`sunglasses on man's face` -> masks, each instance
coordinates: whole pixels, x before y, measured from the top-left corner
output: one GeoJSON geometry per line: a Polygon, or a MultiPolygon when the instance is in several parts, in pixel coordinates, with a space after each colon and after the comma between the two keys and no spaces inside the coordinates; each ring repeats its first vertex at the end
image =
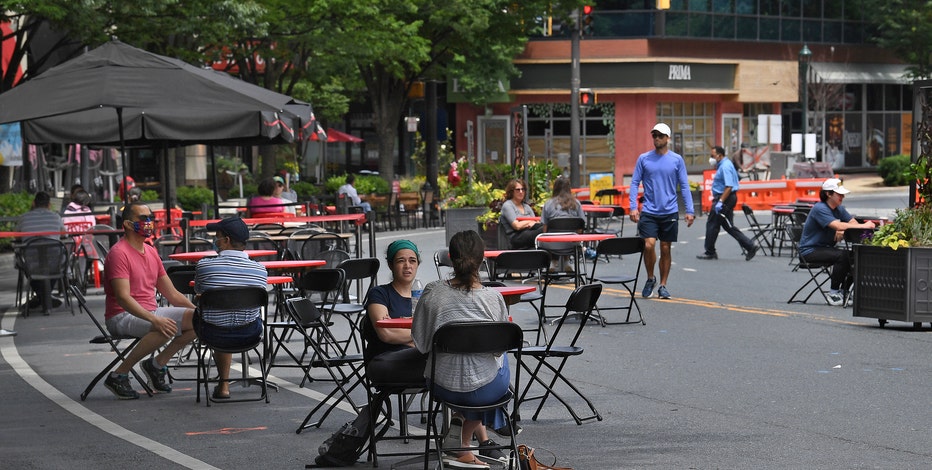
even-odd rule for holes
{"type": "Polygon", "coordinates": [[[138,216],[137,221],[145,223],[151,223],[155,220],[154,219],[152,215],[147,215],[143,216],[138,216]]]}
{"type": "Polygon", "coordinates": [[[654,139],[667,137],[666,135],[658,133],[653,133],[651,134],[654,139]]]}

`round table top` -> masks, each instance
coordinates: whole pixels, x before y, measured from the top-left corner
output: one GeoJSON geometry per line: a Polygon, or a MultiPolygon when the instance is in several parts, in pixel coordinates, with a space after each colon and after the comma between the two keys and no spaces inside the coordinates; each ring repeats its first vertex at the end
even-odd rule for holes
{"type": "Polygon", "coordinates": [[[585,234],[558,234],[548,235],[546,233],[538,236],[537,241],[542,242],[578,242],[599,241],[615,237],[615,234],[599,234],[595,233],[585,234]]]}
{"type": "Polygon", "coordinates": [[[280,260],[276,261],[262,261],[259,263],[266,267],[267,270],[279,270],[283,271],[290,270],[302,270],[326,265],[326,261],[322,260],[280,260]]]}
{"type": "Polygon", "coordinates": [[[604,206],[598,205],[586,204],[582,206],[583,212],[592,212],[613,213],[615,208],[611,207],[604,206]]]}
{"type": "MultiPolygon", "coordinates": [[[[267,284],[270,285],[286,284],[294,281],[291,276],[267,276],[267,284]]],[[[192,280],[188,282],[190,286],[194,286],[196,281],[192,280]]]]}
{"type": "MultiPolygon", "coordinates": [[[[206,250],[208,251],[189,252],[173,253],[169,255],[170,259],[189,262],[194,261],[198,261],[204,258],[219,256],[217,252],[213,250],[206,250]]],[[[279,253],[275,250],[242,250],[251,258],[266,256],[274,256],[279,253]]]]}
{"type": "MultiPolygon", "coordinates": [[[[403,328],[410,329],[412,324],[412,317],[404,317],[400,318],[393,318],[381,320],[378,320],[375,325],[380,328],[403,328]]],[[[505,297],[519,296],[536,290],[536,286],[529,286],[522,285],[518,286],[491,287],[500,293],[505,297]]]]}

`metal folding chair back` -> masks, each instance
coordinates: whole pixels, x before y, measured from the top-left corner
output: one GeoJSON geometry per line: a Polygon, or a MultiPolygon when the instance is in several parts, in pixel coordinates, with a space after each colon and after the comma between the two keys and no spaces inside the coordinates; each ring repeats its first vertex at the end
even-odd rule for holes
{"type": "Polygon", "coordinates": [[[439,279],[443,280],[449,278],[452,271],[453,266],[451,258],[450,259],[449,249],[445,248],[441,248],[435,252],[433,258],[438,277],[439,279]]]}
{"type": "Polygon", "coordinates": [[[536,279],[538,286],[536,291],[521,295],[519,303],[527,303],[533,308],[537,315],[537,326],[533,329],[525,329],[524,332],[536,332],[535,344],[541,344],[541,336],[547,342],[545,303],[546,293],[546,286],[541,285],[550,263],[550,254],[545,250],[517,250],[502,252],[495,260],[495,271],[504,270],[506,274],[512,272],[523,273],[531,273],[536,279]]]}
{"type": "Polygon", "coordinates": [[[614,284],[621,285],[626,291],[629,298],[627,304],[623,306],[616,306],[596,307],[598,320],[603,325],[637,323],[646,324],[636,299],[635,293],[643,261],[644,239],[637,237],[625,237],[602,240],[596,247],[597,258],[593,263],[589,281],[604,284],[614,284]],[[608,321],[602,311],[623,310],[628,311],[625,320],[620,322],[608,321]],[[601,271],[607,271],[609,263],[599,263],[602,258],[608,259],[612,256],[619,256],[619,262],[624,268],[614,265],[611,273],[605,272],[600,273],[599,266],[606,265],[601,271]],[[638,316],[638,320],[632,322],[631,317],[632,309],[636,309],[638,316]],[[636,261],[632,259],[636,254],[636,261]],[[620,269],[624,269],[617,275],[620,269]]]}
{"type": "Polygon", "coordinates": [[[536,359],[536,366],[532,366],[521,361],[521,365],[530,375],[527,385],[519,399],[519,403],[536,400],[541,400],[532,418],[536,420],[546,401],[551,395],[558,399],[570,413],[577,424],[594,419],[601,421],[603,419],[590,400],[562,373],[569,358],[583,354],[584,348],[576,345],[602,291],[602,284],[589,284],[578,287],[568,298],[563,316],[559,320],[547,345],[525,347],[523,351],[524,357],[536,359]],[[573,407],[555,389],[557,382],[561,382],[578,396],[585,401],[591,412],[588,416],[579,416],[573,407]],[[528,392],[532,389],[535,382],[545,389],[540,395],[528,396],[528,392]],[[575,330],[567,323],[571,317],[578,318],[575,330]],[[550,377],[543,377],[543,369],[549,370],[550,377]],[[569,333],[573,337],[568,341],[563,340],[569,333]],[[571,330],[561,335],[564,329],[571,330]]]}
{"type": "MultiPolygon", "coordinates": [[[[208,407],[214,401],[209,392],[209,384],[220,379],[210,379],[209,369],[211,360],[207,353],[207,349],[217,353],[242,354],[243,360],[241,366],[245,372],[243,378],[233,379],[226,379],[231,382],[240,381],[258,381],[261,389],[260,395],[256,397],[235,399],[225,399],[217,402],[225,403],[263,400],[269,404],[266,361],[266,352],[264,346],[264,338],[260,335],[258,341],[249,343],[235,348],[217,346],[209,343],[199,336],[197,352],[198,358],[198,369],[197,380],[198,384],[203,383],[208,407]],[[245,355],[251,351],[255,351],[259,357],[261,378],[253,379],[246,377],[245,370],[249,367],[245,355]]],[[[260,308],[264,311],[268,308],[268,292],[264,287],[248,286],[239,286],[206,290],[199,297],[195,316],[200,317],[203,310],[220,311],[260,308]]],[[[197,389],[196,401],[200,403],[200,385],[197,389]]],[[[195,319],[195,324],[203,320],[195,319]]]]}
{"type": "MultiPolygon", "coordinates": [[[[507,352],[514,353],[517,363],[521,362],[524,341],[521,327],[510,322],[457,322],[444,324],[433,334],[430,361],[431,377],[436,377],[437,359],[438,353],[464,355],[495,354],[504,354],[507,361],[507,352]]],[[[517,444],[514,433],[518,419],[518,397],[520,393],[521,375],[521,366],[515,367],[515,378],[513,387],[496,400],[480,405],[461,403],[441,399],[435,394],[436,385],[431,381],[428,386],[428,394],[430,406],[427,423],[428,439],[425,443],[424,464],[427,469],[429,459],[436,457],[439,461],[445,452],[470,451],[469,447],[444,448],[443,443],[444,437],[436,424],[437,418],[441,413],[443,407],[476,412],[498,410],[508,416],[510,424],[507,428],[511,430],[508,444],[494,447],[503,451],[510,451],[513,458],[517,459],[517,444]],[[512,412],[507,411],[508,404],[512,405],[512,412]],[[434,448],[430,449],[432,441],[434,448]]]]}
{"type": "MultiPolygon", "coordinates": [[[[21,247],[16,251],[17,257],[16,265],[22,270],[26,281],[32,282],[37,281],[45,284],[46,291],[50,297],[54,281],[58,283],[61,292],[73,316],[74,314],[69,288],[70,280],[69,264],[73,252],[60,240],[41,237],[33,237],[27,239],[21,247]]],[[[23,317],[28,316],[30,311],[29,302],[24,302],[23,317]]],[[[24,297],[28,300],[28,294],[24,297]]]]}
{"type": "Polygon", "coordinates": [[[771,224],[764,225],[759,223],[751,207],[746,204],[742,204],[742,209],[752,233],[751,241],[762,249],[766,249],[773,257],[773,244],[771,239],[773,230],[771,224]]]}

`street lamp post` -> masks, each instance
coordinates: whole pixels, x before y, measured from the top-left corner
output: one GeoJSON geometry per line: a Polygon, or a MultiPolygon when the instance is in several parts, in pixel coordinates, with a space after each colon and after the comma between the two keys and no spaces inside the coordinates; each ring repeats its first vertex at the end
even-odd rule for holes
{"type": "Polygon", "coordinates": [[[812,57],[812,53],[805,42],[799,53],[799,67],[800,73],[801,95],[802,123],[802,150],[804,159],[806,155],[806,136],[808,132],[808,71],[812,57]]]}

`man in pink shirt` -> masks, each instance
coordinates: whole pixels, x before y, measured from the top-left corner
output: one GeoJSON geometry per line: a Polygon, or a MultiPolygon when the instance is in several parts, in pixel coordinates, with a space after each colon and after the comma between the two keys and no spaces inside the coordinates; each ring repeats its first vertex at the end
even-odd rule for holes
{"type": "Polygon", "coordinates": [[[126,358],[105,380],[105,386],[120,399],[135,399],[139,396],[129,383],[128,373],[135,364],[142,360],[142,368],[152,389],[157,392],[168,393],[172,389],[167,380],[167,363],[175,354],[196,337],[192,322],[195,307],[187,297],[176,290],[166,272],[156,249],[144,241],[153,234],[154,226],[151,210],[143,203],[130,203],[123,211],[123,227],[126,235],[110,250],[105,262],[106,326],[111,334],[138,337],[142,339],[129,353],[126,358]],[[174,307],[158,307],[155,297],[156,289],[174,307]],[[146,358],[164,345],[163,349],[151,359],[146,358]]]}

